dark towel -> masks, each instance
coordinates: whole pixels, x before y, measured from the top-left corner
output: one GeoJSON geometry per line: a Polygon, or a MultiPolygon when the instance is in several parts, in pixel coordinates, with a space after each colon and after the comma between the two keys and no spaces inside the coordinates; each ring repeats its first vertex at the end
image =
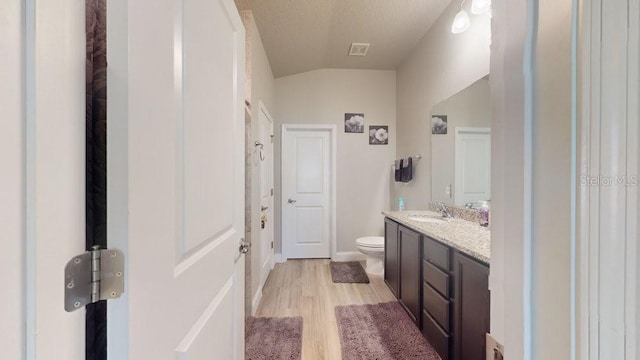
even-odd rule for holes
{"type": "Polygon", "coordinates": [[[402,167],[401,174],[401,181],[406,183],[411,181],[413,176],[412,158],[408,157],[405,163],[404,162],[402,167]]]}
{"type": "Polygon", "coordinates": [[[396,182],[400,182],[402,179],[402,173],[403,161],[402,159],[400,160],[395,160],[395,165],[394,163],[395,168],[394,173],[395,180],[396,182]]]}

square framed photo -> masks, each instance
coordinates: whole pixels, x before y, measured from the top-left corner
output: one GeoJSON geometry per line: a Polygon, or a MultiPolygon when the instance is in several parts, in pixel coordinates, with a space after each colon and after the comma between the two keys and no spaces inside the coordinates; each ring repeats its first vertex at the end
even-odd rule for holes
{"type": "Polygon", "coordinates": [[[433,115],[432,118],[432,134],[447,134],[447,115],[433,115]]]}
{"type": "Polygon", "coordinates": [[[388,145],[388,139],[389,135],[388,126],[384,125],[370,125],[369,128],[369,145],[388,145]]]}
{"type": "Polygon", "coordinates": [[[364,113],[345,113],[344,117],[345,133],[364,133],[364,113]]]}

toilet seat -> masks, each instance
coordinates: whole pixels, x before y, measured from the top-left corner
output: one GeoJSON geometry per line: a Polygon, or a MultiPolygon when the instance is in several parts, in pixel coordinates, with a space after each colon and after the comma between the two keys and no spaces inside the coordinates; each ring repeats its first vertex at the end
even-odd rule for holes
{"type": "Polygon", "coordinates": [[[362,237],[357,239],[356,242],[357,245],[366,248],[371,248],[376,249],[380,248],[383,249],[384,247],[384,237],[379,237],[373,236],[371,237],[362,237]]]}

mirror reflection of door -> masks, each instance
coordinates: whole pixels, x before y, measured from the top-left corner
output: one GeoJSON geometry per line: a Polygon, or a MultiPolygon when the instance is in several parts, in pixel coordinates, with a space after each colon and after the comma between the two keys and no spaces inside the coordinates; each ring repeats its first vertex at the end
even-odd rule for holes
{"type": "MultiPolygon", "coordinates": [[[[491,168],[491,133],[489,128],[463,128],[459,127],[455,129],[455,168],[454,201],[455,205],[460,206],[477,203],[490,200],[491,196],[490,170],[491,168]]],[[[478,207],[473,205],[468,205],[472,207],[478,207]]]]}
{"type": "MultiPolygon", "coordinates": [[[[451,205],[464,206],[468,204],[478,207],[478,201],[490,201],[491,197],[490,192],[490,136],[485,134],[483,140],[477,139],[481,134],[469,134],[456,136],[456,129],[465,128],[483,128],[490,134],[491,122],[491,103],[489,83],[489,74],[457,93],[437,104],[431,110],[432,116],[437,117],[441,122],[445,121],[445,131],[436,131],[432,128],[426,136],[430,136],[432,153],[432,189],[432,201],[451,205]]],[[[430,119],[432,127],[437,123],[430,119]]],[[[441,125],[436,130],[442,129],[441,125]]]]}

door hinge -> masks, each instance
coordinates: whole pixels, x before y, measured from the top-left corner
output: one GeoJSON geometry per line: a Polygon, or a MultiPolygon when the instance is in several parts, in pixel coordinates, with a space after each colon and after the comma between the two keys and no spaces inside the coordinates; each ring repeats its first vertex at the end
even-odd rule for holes
{"type": "Polygon", "coordinates": [[[270,193],[271,196],[275,195],[274,194],[274,190],[275,189],[271,188],[270,193]]]}
{"type": "Polygon", "coordinates": [[[71,312],[90,304],[102,300],[115,299],[121,296],[124,291],[124,255],[122,251],[114,249],[99,249],[99,247],[94,247],[94,249],[72,258],[67,264],[65,268],[65,311],[71,312]]]}
{"type": "Polygon", "coordinates": [[[271,249],[275,248],[274,247],[274,244],[272,240],[271,242],[271,249]]]}
{"type": "Polygon", "coordinates": [[[275,135],[271,134],[273,135],[270,135],[270,138],[272,144],[274,141],[275,135]]]}

